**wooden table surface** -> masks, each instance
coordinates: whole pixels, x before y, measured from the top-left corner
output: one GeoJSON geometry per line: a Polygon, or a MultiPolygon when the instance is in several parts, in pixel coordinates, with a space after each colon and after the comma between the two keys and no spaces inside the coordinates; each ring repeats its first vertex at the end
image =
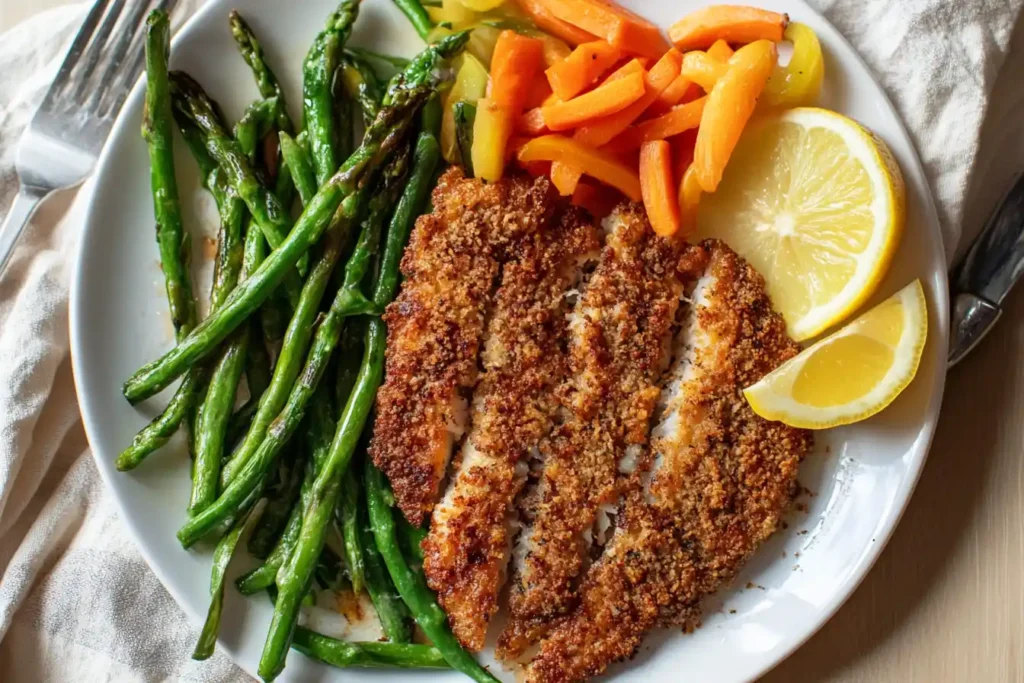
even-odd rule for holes
{"type": "MultiPolygon", "coordinates": [[[[761,680],[767,683],[843,682],[1024,683],[1024,418],[1024,289],[1011,296],[1004,318],[983,345],[949,376],[939,429],[924,473],[902,521],[880,559],[856,592],[823,629],[798,651],[761,680]]],[[[999,79],[983,135],[978,173],[969,193],[966,234],[976,230],[1014,172],[1024,166],[1024,123],[1016,123],[1024,107],[1024,22],[1014,35],[1014,52],[999,79]]],[[[62,0],[0,0],[0,32],[41,10],[62,4],[62,0]]]]}

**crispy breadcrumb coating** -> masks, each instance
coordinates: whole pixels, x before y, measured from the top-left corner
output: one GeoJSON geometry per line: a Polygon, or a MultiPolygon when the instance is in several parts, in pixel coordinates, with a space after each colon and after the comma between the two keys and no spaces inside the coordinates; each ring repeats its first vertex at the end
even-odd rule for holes
{"type": "Polygon", "coordinates": [[[669,341],[683,286],[676,267],[680,246],[654,235],[641,206],[625,204],[606,221],[609,232],[601,260],[583,294],[571,320],[569,374],[559,391],[566,418],[542,444],[543,470],[534,492],[527,499],[527,525],[518,541],[509,599],[509,623],[500,637],[499,658],[516,658],[576,603],[577,583],[587,560],[591,534],[603,506],[616,503],[620,496],[620,465],[632,449],[646,444],[652,415],[659,395],[657,380],[668,361],[669,341]]]}
{"type": "Polygon", "coordinates": [[[694,290],[688,318],[676,343],[676,358],[661,400],[666,413],[652,435],[652,472],[637,472],[626,496],[615,533],[603,556],[591,567],[580,589],[580,606],[553,629],[526,670],[526,680],[533,683],[568,683],[599,674],[612,662],[633,656],[646,633],[656,626],[694,624],[698,618],[700,600],[729,581],[763,541],[773,533],[795,493],[798,465],[812,446],[811,433],[764,420],[753,413],[740,392],[798,352],[800,348],[786,336],[784,321],[772,310],[761,276],[720,241],[704,242],[709,266],[694,290]]]}
{"type": "Polygon", "coordinates": [[[398,506],[410,522],[419,526],[434,506],[455,444],[466,429],[467,397],[477,382],[479,353],[502,262],[517,252],[524,239],[536,234],[549,223],[554,194],[547,179],[518,178],[495,184],[464,178],[458,168],[445,172],[433,194],[434,211],[418,219],[401,264],[405,278],[400,295],[388,308],[384,317],[388,327],[385,382],[378,393],[376,427],[370,450],[374,463],[390,478],[398,506]]]}
{"type": "Polygon", "coordinates": [[[459,456],[455,474],[443,500],[434,508],[430,532],[424,544],[424,571],[430,587],[436,591],[453,630],[465,647],[475,651],[483,647],[488,626],[496,611],[511,546],[513,503],[525,480],[525,462],[531,449],[549,432],[558,402],[555,391],[566,370],[567,313],[572,309],[567,294],[581,282],[585,265],[598,259],[602,237],[589,216],[571,206],[566,208],[504,267],[492,317],[487,326],[482,360],[484,369],[473,397],[472,427],[459,456]]]}

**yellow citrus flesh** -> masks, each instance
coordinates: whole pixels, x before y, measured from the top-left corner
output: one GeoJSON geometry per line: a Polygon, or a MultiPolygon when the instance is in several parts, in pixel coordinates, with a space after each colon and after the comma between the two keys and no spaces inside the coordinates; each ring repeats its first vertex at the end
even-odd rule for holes
{"type": "Polygon", "coordinates": [[[814,108],[799,108],[768,115],[753,122],[740,140],[717,192],[703,197],[698,216],[698,236],[722,238],[764,275],[773,303],[786,319],[789,334],[797,340],[811,339],[848,317],[873,294],[888,268],[899,241],[904,219],[904,187],[901,172],[884,144],[857,123],[835,112],[814,108]]]}
{"type": "Polygon", "coordinates": [[[860,421],[884,409],[909,385],[917,371],[927,336],[927,307],[923,289],[918,280],[831,335],[817,342],[743,392],[753,410],[763,417],[797,427],[821,429],[860,421]]]}

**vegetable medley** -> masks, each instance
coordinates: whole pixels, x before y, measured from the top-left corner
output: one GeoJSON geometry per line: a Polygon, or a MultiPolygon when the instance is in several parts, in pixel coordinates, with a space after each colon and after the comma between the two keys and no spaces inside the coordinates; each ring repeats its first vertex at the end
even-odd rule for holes
{"type": "Polygon", "coordinates": [[[425,10],[436,26],[427,37],[432,40],[459,30],[473,30],[466,52],[456,59],[457,79],[446,95],[441,141],[444,158],[489,181],[500,179],[511,162],[534,175],[548,175],[558,191],[601,218],[623,197],[643,202],[655,231],[665,236],[692,232],[701,195],[716,190],[732,152],[755,108],[804,105],[815,101],[825,75],[818,37],[807,26],[789,21],[786,15],[751,7],[721,5],[703,8],[681,19],[667,31],[671,44],[654,24],[607,0],[445,0],[425,10]],[[792,43],[792,56],[786,65],[779,64],[778,42],[792,43]]]}

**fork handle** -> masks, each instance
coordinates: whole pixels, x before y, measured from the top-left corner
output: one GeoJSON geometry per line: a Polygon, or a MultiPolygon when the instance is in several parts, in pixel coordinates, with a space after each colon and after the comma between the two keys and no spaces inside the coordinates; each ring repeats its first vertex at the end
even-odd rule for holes
{"type": "Polygon", "coordinates": [[[43,198],[48,194],[43,188],[27,185],[23,183],[18,192],[0,230],[0,275],[1,277],[14,250],[14,246],[43,198]]]}

